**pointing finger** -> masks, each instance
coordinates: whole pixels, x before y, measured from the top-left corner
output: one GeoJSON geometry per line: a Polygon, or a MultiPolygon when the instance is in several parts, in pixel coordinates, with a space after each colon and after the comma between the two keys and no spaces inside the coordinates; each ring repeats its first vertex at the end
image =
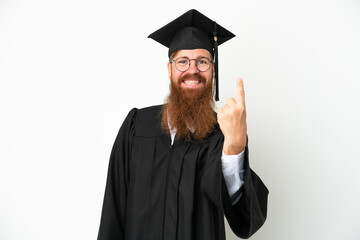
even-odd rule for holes
{"type": "Polygon", "coordinates": [[[243,80],[240,78],[238,78],[237,81],[237,103],[243,105],[245,105],[245,94],[243,80]]]}

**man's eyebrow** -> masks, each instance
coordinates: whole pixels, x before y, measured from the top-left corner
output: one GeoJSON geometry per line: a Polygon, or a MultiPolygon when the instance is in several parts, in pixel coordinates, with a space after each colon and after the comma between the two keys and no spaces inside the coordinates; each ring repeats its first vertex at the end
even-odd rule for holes
{"type": "Polygon", "coordinates": [[[199,58],[210,58],[202,55],[200,55],[196,57],[199,58]]]}
{"type": "MultiPolygon", "coordinates": [[[[206,56],[200,55],[196,57],[196,59],[203,58],[209,58],[209,59],[211,58],[206,56]]],[[[175,58],[185,58],[190,59],[188,56],[178,56],[175,58]]]]}

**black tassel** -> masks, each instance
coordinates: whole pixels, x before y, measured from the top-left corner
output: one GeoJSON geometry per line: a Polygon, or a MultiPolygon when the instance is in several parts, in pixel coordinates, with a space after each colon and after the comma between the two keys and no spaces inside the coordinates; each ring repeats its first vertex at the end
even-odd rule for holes
{"type": "Polygon", "coordinates": [[[215,94],[215,101],[219,101],[219,83],[218,66],[218,42],[216,29],[217,25],[214,21],[215,25],[213,34],[214,38],[214,50],[215,68],[214,80],[215,94]]]}

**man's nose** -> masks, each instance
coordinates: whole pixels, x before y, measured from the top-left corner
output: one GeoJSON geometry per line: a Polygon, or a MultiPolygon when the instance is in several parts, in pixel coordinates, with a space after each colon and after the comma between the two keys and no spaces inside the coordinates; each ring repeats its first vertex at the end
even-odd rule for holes
{"type": "Polygon", "coordinates": [[[198,73],[199,71],[197,67],[197,61],[195,59],[191,59],[190,61],[190,65],[188,71],[188,72],[193,74],[194,73],[198,73]]]}

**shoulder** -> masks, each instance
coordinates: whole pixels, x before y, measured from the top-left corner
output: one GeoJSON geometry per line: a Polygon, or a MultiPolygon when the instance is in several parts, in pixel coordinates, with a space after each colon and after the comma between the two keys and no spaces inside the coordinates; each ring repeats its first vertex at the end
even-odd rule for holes
{"type": "Polygon", "coordinates": [[[155,105],[157,106],[152,106],[144,108],[139,109],[138,108],[136,112],[135,127],[135,135],[140,136],[158,136],[162,134],[161,127],[162,109],[163,105],[155,105]]]}
{"type": "Polygon", "coordinates": [[[145,117],[150,116],[159,115],[161,112],[163,105],[154,105],[156,106],[151,106],[143,108],[138,109],[137,112],[138,115],[145,116],[145,117]]]}
{"type": "Polygon", "coordinates": [[[140,119],[137,121],[142,121],[150,118],[154,118],[157,116],[161,115],[162,107],[164,105],[157,105],[155,106],[151,106],[143,108],[132,108],[128,113],[126,119],[135,119],[133,118],[140,119]]]}

